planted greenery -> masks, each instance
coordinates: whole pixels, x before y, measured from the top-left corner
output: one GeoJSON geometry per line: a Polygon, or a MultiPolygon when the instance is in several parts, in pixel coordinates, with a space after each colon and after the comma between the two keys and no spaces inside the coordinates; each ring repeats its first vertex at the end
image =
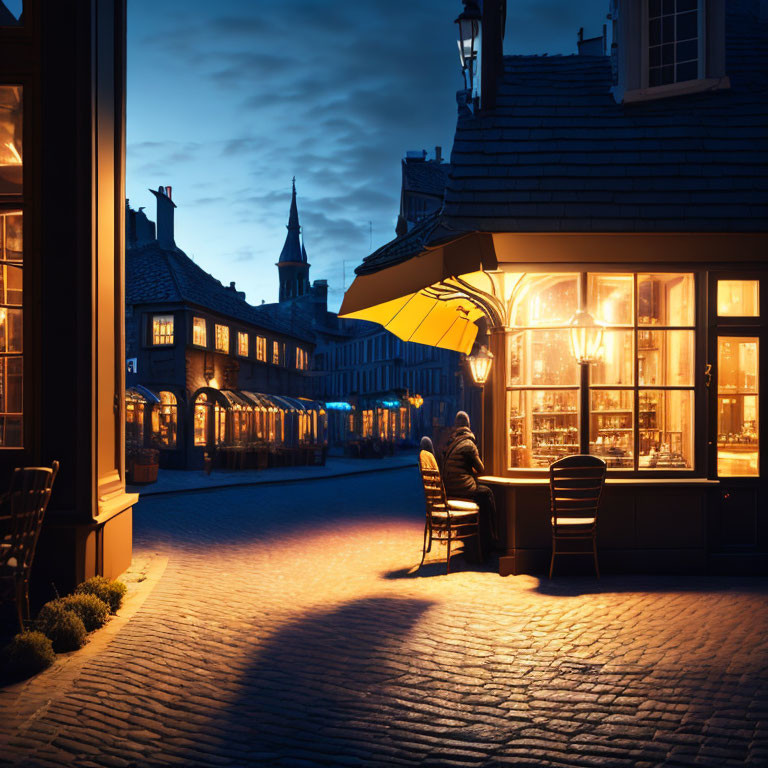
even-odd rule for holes
{"type": "Polygon", "coordinates": [[[82,593],[84,594],[74,594],[61,599],[61,605],[66,609],[71,611],[81,619],[87,632],[91,632],[103,626],[108,620],[110,613],[110,607],[105,601],[93,594],[82,593]]]}
{"type": "Polygon", "coordinates": [[[56,657],[51,640],[44,633],[37,631],[25,631],[15,636],[3,651],[1,665],[5,678],[12,680],[23,679],[35,674],[50,666],[56,657]]]}
{"type": "Polygon", "coordinates": [[[126,586],[121,582],[101,576],[97,576],[89,579],[78,586],[75,592],[77,594],[87,594],[94,595],[105,602],[109,607],[112,613],[115,613],[120,607],[126,592],[126,586]]]}
{"type": "Polygon", "coordinates": [[[81,618],[63,604],[64,600],[58,599],[46,603],[41,609],[35,624],[36,629],[45,634],[52,642],[54,650],[58,653],[76,650],[84,645],[87,633],[85,626],[81,618]]]}

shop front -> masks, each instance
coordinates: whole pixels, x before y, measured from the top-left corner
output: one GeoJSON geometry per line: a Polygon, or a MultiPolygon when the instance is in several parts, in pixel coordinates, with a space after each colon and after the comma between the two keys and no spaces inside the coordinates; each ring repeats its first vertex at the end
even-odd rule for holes
{"type": "Polygon", "coordinates": [[[378,321],[414,340],[442,339],[466,354],[483,344],[494,356],[485,392],[482,446],[487,474],[482,480],[494,488],[505,526],[501,573],[542,572],[551,552],[549,517],[549,464],[563,456],[585,452],[603,458],[609,467],[598,526],[601,562],[608,570],[761,572],[768,568],[765,470],[760,450],[760,383],[765,375],[765,244],[759,235],[511,235],[471,235],[427,254],[445,270],[443,277],[417,290],[420,275],[413,259],[380,271],[360,274],[347,295],[341,312],[378,321]],[[412,293],[396,297],[393,278],[413,286],[412,293]],[[726,261],[731,253],[739,253],[740,263],[726,261]]]}

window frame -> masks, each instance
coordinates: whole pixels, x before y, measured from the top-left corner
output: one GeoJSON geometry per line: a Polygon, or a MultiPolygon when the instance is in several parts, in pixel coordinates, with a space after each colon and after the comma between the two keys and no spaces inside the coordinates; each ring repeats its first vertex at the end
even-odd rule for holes
{"type": "Polygon", "coordinates": [[[226,354],[230,354],[231,348],[231,341],[230,326],[224,323],[214,323],[214,351],[226,354]],[[226,349],[220,346],[219,345],[219,329],[222,329],[226,331],[226,349]]]}
{"type": "Polygon", "coordinates": [[[262,335],[256,334],[255,338],[256,342],[254,345],[254,351],[255,359],[260,362],[267,363],[267,352],[268,348],[267,343],[267,337],[262,335]],[[259,353],[263,348],[263,356],[259,353]]]}
{"type": "Polygon", "coordinates": [[[175,314],[172,312],[168,313],[151,313],[149,325],[149,345],[152,347],[167,347],[174,346],[176,341],[175,328],[176,328],[175,319],[175,314]],[[163,337],[163,334],[156,334],[155,323],[160,318],[170,318],[170,341],[158,341],[157,339],[163,337]]]}
{"type": "Polygon", "coordinates": [[[250,334],[246,331],[237,330],[237,355],[245,358],[249,357],[250,349],[250,334]],[[243,337],[245,337],[245,352],[242,351],[242,345],[243,337]]]}
{"type": "Polygon", "coordinates": [[[699,43],[697,77],[692,79],[679,81],[675,80],[671,83],[650,86],[650,70],[649,51],[650,47],[649,32],[649,23],[650,19],[649,6],[650,0],[644,0],[641,6],[641,18],[640,85],[641,89],[654,93],[661,89],[677,89],[706,79],[706,64],[708,55],[707,42],[707,26],[706,22],[707,4],[704,0],[697,0],[697,31],[699,43]]]}
{"type": "Polygon", "coordinates": [[[208,349],[209,346],[208,341],[208,322],[206,318],[199,316],[193,315],[191,325],[191,345],[203,349],[208,349]],[[195,341],[195,323],[196,319],[202,321],[202,327],[204,334],[204,343],[201,344],[195,341]]]}

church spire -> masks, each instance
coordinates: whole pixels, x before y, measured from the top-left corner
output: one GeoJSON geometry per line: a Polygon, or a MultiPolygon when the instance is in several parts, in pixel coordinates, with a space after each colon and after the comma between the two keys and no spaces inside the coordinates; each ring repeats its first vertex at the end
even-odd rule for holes
{"type": "Polygon", "coordinates": [[[309,278],[309,266],[300,227],[296,198],[295,176],[292,182],[292,193],[286,239],[277,264],[280,280],[279,300],[283,301],[300,297],[308,293],[310,289],[309,278]]]}
{"type": "Polygon", "coordinates": [[[302,262],[302,250],[300,238],[301,227],[299,221],[296,198],[295,175],[292,182],[292,196],[288,223],[287,227],[288,231],[285,242],[278,262],[302,262]]]}

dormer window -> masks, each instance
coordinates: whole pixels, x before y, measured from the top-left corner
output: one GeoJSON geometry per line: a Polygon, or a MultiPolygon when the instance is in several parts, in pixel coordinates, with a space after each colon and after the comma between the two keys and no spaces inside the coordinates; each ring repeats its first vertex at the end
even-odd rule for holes
{"type": "Polygon", "coordinates": [[[699,6],[700,0],[649,0],[648,7],[648,86],[653,87],[697,79],[701,76],[700,35],[701,14],[699,6]]]}

